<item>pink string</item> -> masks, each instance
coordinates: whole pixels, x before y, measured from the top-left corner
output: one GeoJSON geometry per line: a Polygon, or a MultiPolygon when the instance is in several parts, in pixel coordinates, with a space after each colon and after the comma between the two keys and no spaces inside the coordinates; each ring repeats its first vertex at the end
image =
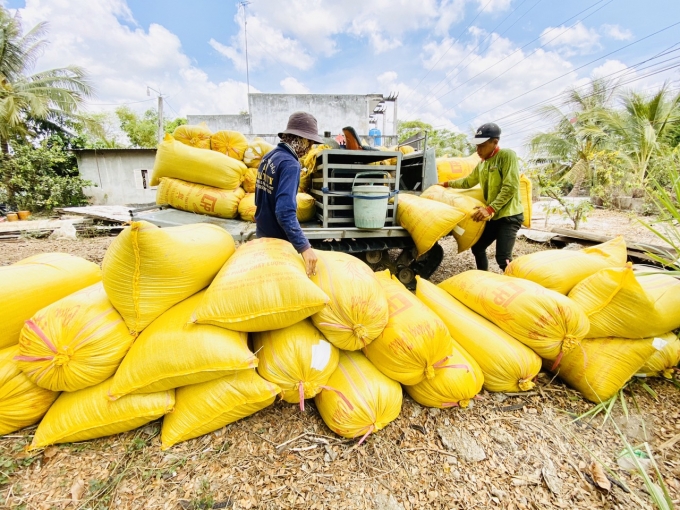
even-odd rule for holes
{"type": "Polygon", "coordinates": [[[367,438],[374,429],[374,425],[370,425],[369,429],[368,430],[364,436],[362,437],[357,446],[361,445],[367,438]]]}
{"type": "Polygon", "coordinates": [[[24,322],[44,343],[53,353],[57,354],[57,348],[53,344],[47,337],[43,331],[30,319],[24,322]]]}
{"type": "Polygon", "coordinates": [[[561,361],[563,356],[563,351],[560,351],[558,355],[551,368],[551,371],[553,371],[557,368],[561,361]]]}
{"type": "Polygon", "coordinates": [[[345,403],[349,408],[352,412],[354,410],[354,406],[351,403],[342,392],[338,390],[328,386],[319,386],[323,389],[325,389],[336,393],[345,403]]]}
{"type": "Polygon", "coordinates": [[[300,411],[303,412],[305,411],[305,404],[303,383],[299,381],[298,385],[299,395],[299,399],[300,411]]]}

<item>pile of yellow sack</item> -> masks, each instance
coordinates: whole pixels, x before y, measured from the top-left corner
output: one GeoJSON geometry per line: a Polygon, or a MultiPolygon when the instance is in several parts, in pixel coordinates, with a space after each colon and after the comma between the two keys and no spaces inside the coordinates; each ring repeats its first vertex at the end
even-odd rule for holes
{"type": "MultiPolygon", "coordinates": [[[[213,133],[204,125],[179,125],[171,135],[167,134],[158,147],[151,182],[151,186],[157,186],[156,204],[168,204],[180,210],[228,219],[240,217],[247,221],[254,221],[255,210],[254,197],[257,172],[261,159],[275,147],[260,138],[249,141],[240,132],[224,130],[213,133]]],[[[301,173],[301,187],[298,196],[298,217],[300,221],[308,221],[314,218],[316,211],[314,199],[304,192],[308,189],[309,172],[305,166],[301,173]]]]}

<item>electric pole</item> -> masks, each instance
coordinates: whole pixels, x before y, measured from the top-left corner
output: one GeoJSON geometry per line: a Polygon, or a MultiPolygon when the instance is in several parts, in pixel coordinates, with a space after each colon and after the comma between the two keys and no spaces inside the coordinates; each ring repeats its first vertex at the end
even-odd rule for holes
{"type": "Polygon", "coordinates": [[[250,4],[250,1],[241,1],[238,5],[243,9],[244,23],[245,52],[246,67],[247,89],[247,103],[248,107],[249,129],[249,133],[252,134],[252,124],[251,105],[250,96],[249,73],[248,51],[247,36],[247,19],[246,6],[250,4]]]}
{"type": "Polygon", "coordinates": [[[165,132],[164,131],[163,106],[163,100],[161,92],[151,87],[147,86],[147,96],[151,96],[150,92],[152,90],[158,94],[158,127],[157,125],[158,145],[163,141],[165,132]]]}

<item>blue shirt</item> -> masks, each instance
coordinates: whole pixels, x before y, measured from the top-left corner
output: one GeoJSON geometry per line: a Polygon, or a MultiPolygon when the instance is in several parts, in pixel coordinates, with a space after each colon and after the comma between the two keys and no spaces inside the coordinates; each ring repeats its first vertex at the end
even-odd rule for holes
{"type": "Polygon", "coordinates": [[[297,193],[299,185],[301,168],[299,160],[290,146],[282,142],[277,147],[262,158],[257,174],[255,197],[256,211],[255,216],[257,237],[268,237],[281,239],[289,241],[300,254],[311,246],[300,226],[297,216],[297,193]]]}

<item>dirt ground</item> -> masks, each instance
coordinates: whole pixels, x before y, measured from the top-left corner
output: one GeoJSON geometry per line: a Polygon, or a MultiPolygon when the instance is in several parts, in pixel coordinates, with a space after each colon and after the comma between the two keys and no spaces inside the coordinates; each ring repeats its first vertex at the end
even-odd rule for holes
{"type": "MultiPolygon", "coordinates": [[[[200,438],[181,443],[164,452],[160,451],[160,421],[131,432],[82,443],[59,445],[28,454],[23,451],[33,436],[35,426],[0,438],[0,504],[7,508],[43,509],[82,508],[206,509],[211,508],[244,509],[254,508],[433,509],[630,509],[653,508],[640,475],[621,468],[616,459],[625,447],[611,420],[603,425],[601,417],[574,423],[572,418],[593,408],[575,392],[542,372],[535,390],[522,394],[483,393],[468,409],[428,409],[405,396],[400,417],[359,446],[330,432],[310,400],[303,414],[296,406],[280,402],[252,416],[200,438]],[[613,482],[609,491],[597,487],[592,463],[604,463],[613,482]]],[[[667,380],[646,380],[655,398],[636,380],[623,392],[628,418],[619,401],[613,408],[612,419],[635,448],[647,441],[675,505],[680,505],[680,389],[667,380]]],[[[100,263],[112,237],[67,241],[25,239],[0,243],[0,265],[10,264],[33,254],[49,251],[69,252],[100,263]]],[[[431,281],[438,282],[475,266],[470,251],[456,256],[455,241],[448,238],[442,241],[446,256],[431,281]]],[[[638,239],[634,221],[609,212],[612,231],[603,232],[603,226],[592,221],[585,225],[604,235],[621,233],[632,240],[638,239]]],[[[547,248],[541,244],[518,240],[515,256],[547,248]]]]}

